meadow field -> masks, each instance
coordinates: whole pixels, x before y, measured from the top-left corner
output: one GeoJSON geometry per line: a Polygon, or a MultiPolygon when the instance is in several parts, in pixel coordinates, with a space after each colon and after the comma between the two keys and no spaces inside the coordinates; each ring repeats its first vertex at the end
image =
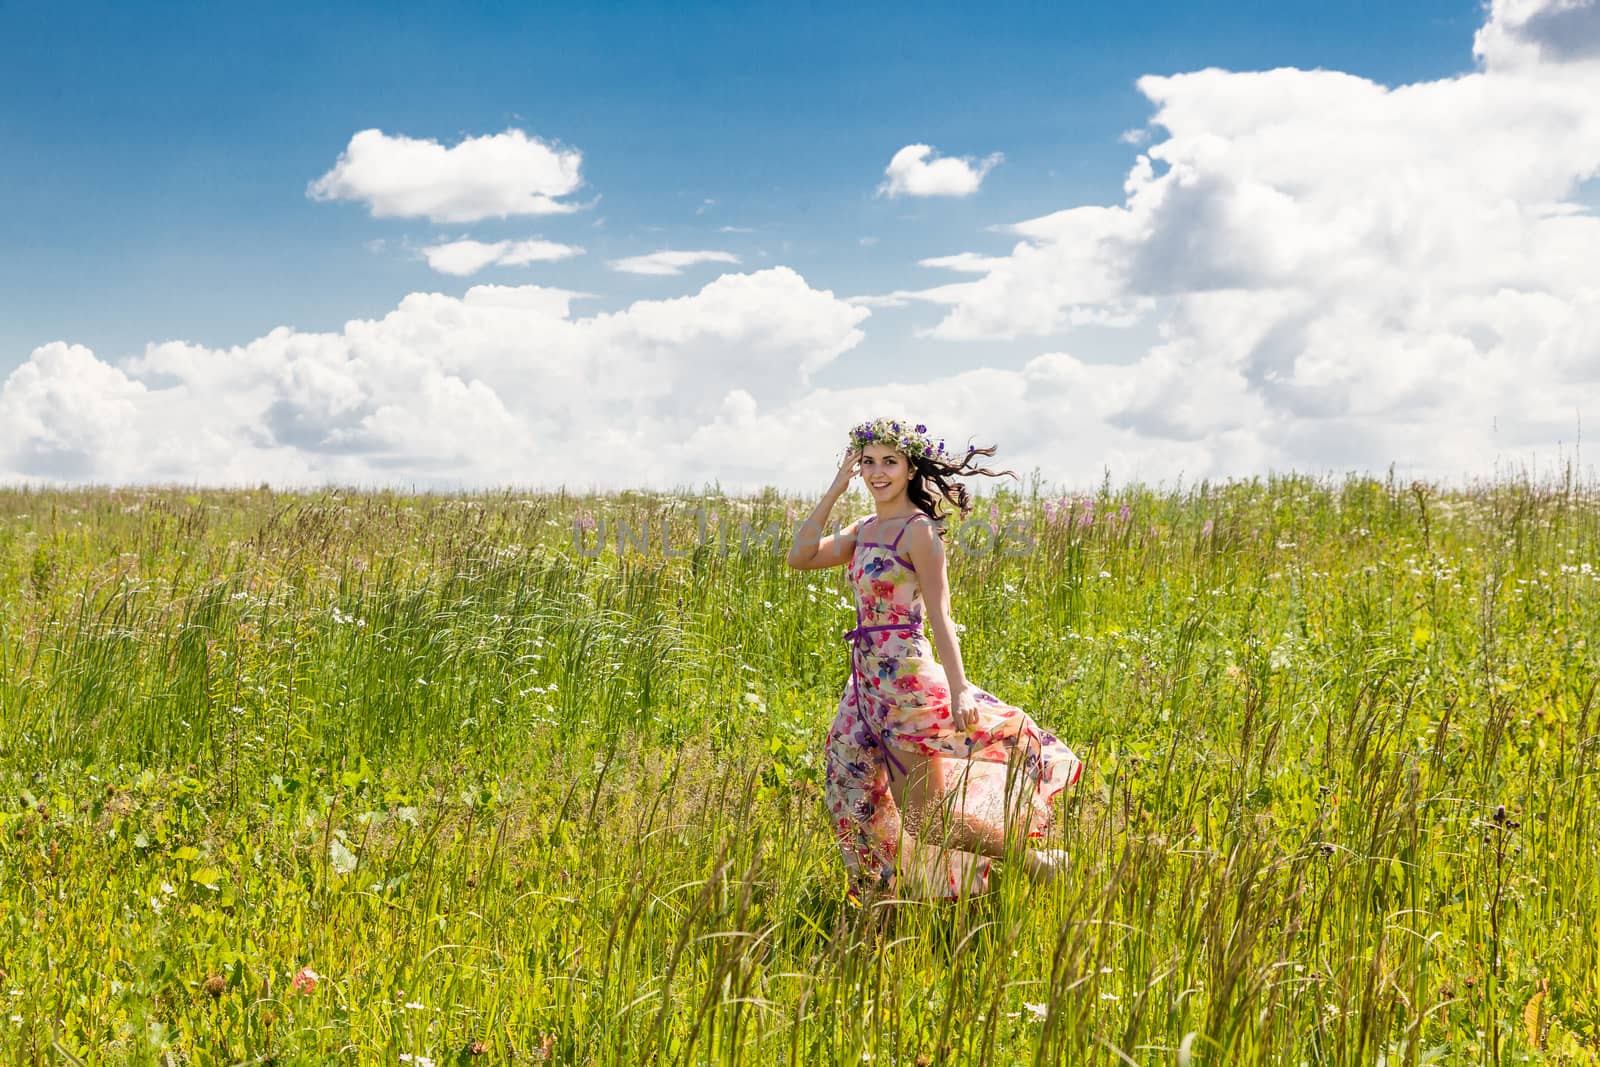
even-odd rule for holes
{"type": "MultiPolygon", "coordinates": [[[[782,545],[740,544],[739,523],[786,532],[815,500],[694,493],[431,495],[120,489],[0,491],[0,1062],[7,1064],[1207,1064],[1580,1064],[1600,1062],[1600,707],[1600,486],[1511,475],[1461,491],[1378,476],[1267,478],[1173,489],[1105,484],[1085,496],[1003,481],[972,518],[1023,534],[992,551],[968,526],[948,557],[968,676],[1060,734],[1087,763],[1081,783],[1061,796],[1053,840],[1074,856],[1063,883],[1033,887],[1012,864],[987,896],[953,903],[851,904],[820,800],[823,737],[846,680],[853,610],[842,570],[791,571],[782,545]],[[619,522],[648,538],[616,545],[619,522]]],[[[857,490],[834,513],[843,522],[871,510],[857,490]]]]}

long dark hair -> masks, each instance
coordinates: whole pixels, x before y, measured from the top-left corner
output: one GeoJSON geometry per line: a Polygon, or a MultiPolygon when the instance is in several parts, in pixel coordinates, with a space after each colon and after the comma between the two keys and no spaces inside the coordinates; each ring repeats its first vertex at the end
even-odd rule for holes
{"type": "Polygon", "coordinates": [[[945,516],[939,508],[940,503],[952,504],[963,519],[972,511],[971,495],[965,486],[949,479],[972,475],[984,475],[994,477],[1009,475],[1020,480],[1013,470],[997,471],[973,465],[973,456],[994,456],[997,446],[978,447],[968,444],[964,458],[958,461],[950,458],[949,454],[918,457],[908,457],[912,471],[906,494],[917,508],[935,520],[937,530],[942,538],[948,533],[942,521],[945,516]]]}

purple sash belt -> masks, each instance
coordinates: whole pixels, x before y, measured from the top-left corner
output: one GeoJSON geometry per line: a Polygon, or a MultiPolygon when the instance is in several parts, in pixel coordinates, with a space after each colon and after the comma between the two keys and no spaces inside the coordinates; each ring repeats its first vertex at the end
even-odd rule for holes
{"type": "Polygon", "coordinates": [[[895,755],[887,734],[879,724],[874,724],[867,716],[859,685],[859,670],[856,653],[871,647],[867,634],[873,631],[895,630],[910,631],[917,636],[924,636],[920,623],[910,624],[860,625],[858,611],[858,624],[854,629],[844,632],[843,637],[852,643],[851,682],[858,712],[874,735],[873,739],[884,751],[893,768],[897,768],[904,777],[907,769],[895,755]]]}

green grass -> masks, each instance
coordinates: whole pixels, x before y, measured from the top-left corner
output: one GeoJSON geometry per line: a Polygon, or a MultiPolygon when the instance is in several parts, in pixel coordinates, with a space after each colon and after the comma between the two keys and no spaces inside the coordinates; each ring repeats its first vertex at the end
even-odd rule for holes
{"type": "MultiPolygon", "coordinates": [[[[1087,525],[1081,500],[1047,520],[1038,487],[996,497],[998,521],[1026,521],[1031,553],[949,554],[967,674],[1064,737],[1088,764],[1080,786],[1063,794],[1055,837],[1075,858],[1066,882],[1040,889],[1003,870],[989,896],[954,904],[853,907],[821,807],[822,739],[846,679],[851,608],[842,570],[792,572],[779,551],[737,551],[738,521],[787,526],[812,500],[645,494],[448,497],[96,489],[0,493],[0,1063],[653,1063],[1487,1064],[1600,1061],[1596,639],[1600,634],[1600,491],[1568,479],[1552,485],[1510,479],[1460,492],[1380,480],[1283,477],[1175,490],[1102,486],[1087,525]],[[577,552],[572,523],[583,515],[652,530],[650,551],[577,552]],[[715,509],[735,544],[695,546],[697,509],[715,509]],[[303,966],[321,976],[308,992],[292,983],[303,966]]],[[[844,522],[870,509],[857,493],[835,513],[844,522]]]]}

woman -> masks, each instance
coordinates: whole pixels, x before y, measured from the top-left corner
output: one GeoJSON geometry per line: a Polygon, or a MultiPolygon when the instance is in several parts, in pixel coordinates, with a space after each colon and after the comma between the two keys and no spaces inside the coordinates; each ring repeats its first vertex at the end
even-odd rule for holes
{"type": "MultiPolygon", "coordinates": [[[[870,887],[908,897],[954,897],[987,891],[991,861],[1043,834],[1054,795],[1079,778],[1082,765],[1072,751],[1020,709],[1006,704],[966,679],[950,607],[941,517],[934,500],[951,501],[964,517],[971,509],[967,489],[949,477],[1006,474],[969,465],[975,455],[993,456],[995,449],[970,447],[959,462],[928,437],[925,425],[879,418],[858,426],[832,485],[797,533],[787,563],[800,570],[845,565],[856,596],[857,626],[845,635],[851,642],[851,672],[827,738],[825,799],[854,892],[870,887]],[[818,540],[832,507],[858,470],[874,502],[876,512],[818,540]]],[[[1058,876],[1066,864],[1063,850],[1023,850],[1023,868],[1035,879],[1058,876]]]]}

